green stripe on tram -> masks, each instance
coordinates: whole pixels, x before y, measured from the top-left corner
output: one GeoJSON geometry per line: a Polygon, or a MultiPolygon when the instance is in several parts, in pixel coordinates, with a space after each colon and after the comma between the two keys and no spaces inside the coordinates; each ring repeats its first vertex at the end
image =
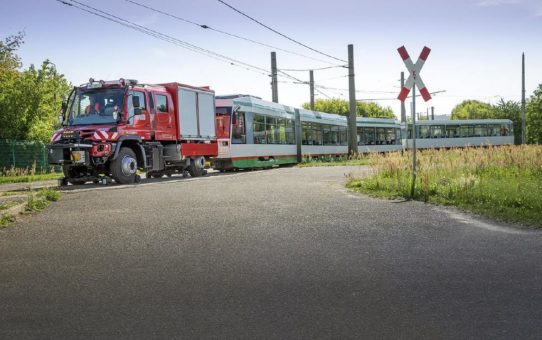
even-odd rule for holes
{"type": "Polygon", "coordinates": [[[275,165],[290,164],[297,163],[297,156],[292,156],[290,157],[279,157],[274,159],[264,160],[263,161],[256,158],[246,159],[232,160],[233,167],[238,168],[258,168],[271,167],[275,165]]]}

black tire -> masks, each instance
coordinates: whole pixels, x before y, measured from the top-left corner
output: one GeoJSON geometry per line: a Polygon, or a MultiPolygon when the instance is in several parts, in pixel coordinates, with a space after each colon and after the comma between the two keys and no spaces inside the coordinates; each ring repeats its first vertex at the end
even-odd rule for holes
{"type": "Polygon", "coordinates": [[[191,160],[188,170],[192,178],[193,177],[199,177],[204,175],[205,173],[205,168],[204,170],[205,163],[205,159],[203,156],[199,156],[192,159],[191,160]]]}
{"type": "Polygon", "coordinates": [[[117,183],[121,184],[125,184],[134,183],[135,181],[137,169],[137,159],[135,154],[132,149],[126,147],[122,147],[119,152],[116,159],[112,161],[111,166],[111,173],[113,178],[117,183]]]}
{"type": "Polygon", "coordinates": [[[74,185],[82,185],[86,183],[86,181],[81,179],[77,179],[78,174],[79,174],[76,169],[69,165],[63,165],[63,173],[65,177],[66,182],[71,184],[74,185]]]}

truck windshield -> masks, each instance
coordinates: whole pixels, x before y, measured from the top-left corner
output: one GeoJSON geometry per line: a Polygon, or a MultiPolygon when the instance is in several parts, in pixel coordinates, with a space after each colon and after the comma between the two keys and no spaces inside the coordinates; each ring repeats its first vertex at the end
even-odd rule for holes
{"type": "Polygon", "coordinates": [[[105,124],[116,124],[123,110],[125,89],[118,89],[78,90],[76,94],[71,100],[69,104],[68,125],[82,125],[105,124]]]}

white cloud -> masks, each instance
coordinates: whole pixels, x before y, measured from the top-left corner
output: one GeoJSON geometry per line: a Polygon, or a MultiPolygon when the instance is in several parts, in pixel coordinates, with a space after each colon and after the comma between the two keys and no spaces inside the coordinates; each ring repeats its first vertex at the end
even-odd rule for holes
{"type": "Polygon", "coordinates": [[[520,3],[520,0],[483,0],[476,3],[476,5],[480,7],[493,7],[505,5],[511,5],[520,3]]]}

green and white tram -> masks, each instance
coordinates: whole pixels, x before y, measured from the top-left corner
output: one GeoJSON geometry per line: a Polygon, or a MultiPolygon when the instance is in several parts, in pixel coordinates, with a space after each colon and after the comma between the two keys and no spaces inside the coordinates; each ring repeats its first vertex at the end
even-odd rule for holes
{"type": "MultiPolygon", "coordinates": [[[[265,101],[253,96],[218,96],[216,100],[216,131],[218,142],[218,156],[213,161],[213,168],[221,170],[252,168],[264,168],[280,165],[297,163],[297,153],[296,136],[301,140],[301,156],[306,157],[315,157],[344,156],[348,154],[347,120],[344,116],[294,108],[276,103],[265,101]],[[295,126],[296,110],[299,114],[301,131],[296,131],[295,126]]],[[[512,122],[508,120],[459,120],[455,121],[421,121],[417,123],[417,148],[438,148],[472,146],[513,144],[512,122]]],[[[368,118],[357,117],[357,129],[358,153],[388,152],[401,150],[403,137],[400,124],[396,119],[368,118]]],[[[412,127],[410,124],[407,145],[408,149],[412,147],[412,127]]]]}

